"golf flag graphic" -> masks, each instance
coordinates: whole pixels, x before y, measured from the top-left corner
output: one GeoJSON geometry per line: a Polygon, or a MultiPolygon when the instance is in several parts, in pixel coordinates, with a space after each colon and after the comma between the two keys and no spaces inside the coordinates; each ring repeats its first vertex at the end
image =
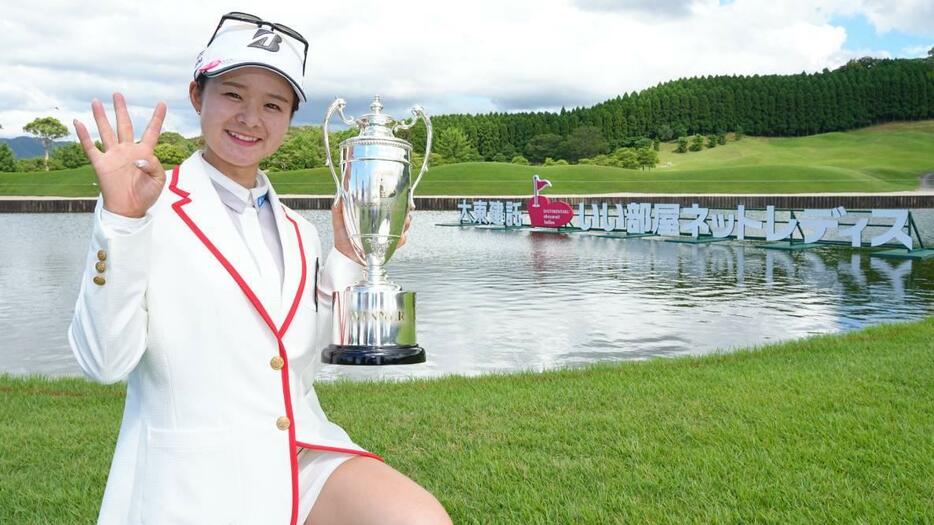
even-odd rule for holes
{"type": "Polygon", "coordinates": [[[541,178],[537,175],[533,175],[533,206],[538,207],[539,205],[539,192],[543,189],[551,186],[550,181],[541,178]]]}

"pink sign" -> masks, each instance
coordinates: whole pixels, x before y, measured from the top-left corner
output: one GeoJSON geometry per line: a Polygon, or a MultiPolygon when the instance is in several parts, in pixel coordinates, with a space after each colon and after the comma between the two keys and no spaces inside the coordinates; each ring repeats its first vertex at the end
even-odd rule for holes
{"type": "Polygon", "coordinates": [[[537,175],[533,175],[533,197],[529,201],[527,207],[530,218],[531,226],[536,227],[551,227],[555,228],[564,226],[570,223],[574,215],[573,208],[568,203],[560,201],[551,202],[548,198],[540,195],[540,191],[545,188],[551,186],[550,181],[541,178],[537,175]]]}
{"type": "Polygon", "coordinates": [[[574,212],[570,204],[562,201],[551,202],[547,197],[539,196],[537,207],[534,198],[529,200],[527,209],[529,214],[531,226],[536,227],[550,227],[555,228],[564,226],[570,223],[574,216],[574,212]]]}

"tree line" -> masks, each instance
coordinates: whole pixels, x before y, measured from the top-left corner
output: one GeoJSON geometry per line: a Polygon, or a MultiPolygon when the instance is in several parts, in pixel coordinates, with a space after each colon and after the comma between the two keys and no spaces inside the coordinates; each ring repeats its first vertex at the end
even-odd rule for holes
{"type": "MultiPolygon", "coordinates": [[[[54,117],[42,117],[25,126],[34,130],[41,129],[34,125],[38,121],[42,131],[35,132],[42,142],[45,150],[44,157],[24,159],[16,159],[12,149],[6,144],[0,144],[0,172],[24,172],[47,171],[76,168],[90,164],[81,145],[77,142],[51,147],[54,139],[67,136],[67,129],[54,117]]],[[[281,171],[320,167],[325,165],[325,158],[322,127],[317,126],[297,126],[289,129],[283,143],[275,153],[263,160],[259,167],[264,170],[281,171]]],[[[176,132],[168,131],[161,133],[153,153],[165,167],[170,167],[180,163],[203,146],[203,139],[199,137],[187,138],[176,132]]],[[[354,129],[329,133],[334,159],[339,158],[337,147],[340,142],[357,133],[354,129]]],[[[102,149],[101,142],[95,141],[97,148],[102,149]]]]}
{"type": "MultiPolygon", "coordinates": [[[[554,112],[539,112],[438,115],[432,118],[436,136],[431,162],[434,166],[453,162],[486,161],[541,164],[584,163],[630,168],[655,167],[659,142],[677,140],[677,152],[684,153],[724,144],[727,131],[740,138],[745,134],[764,136],[796,136],[852,129],[883,122],[934,118],[934,47],[925,59],[882,59],[867,57],[852,60],[838,69],[793,75],[707,76],[670,81],[638,92],[628,93],[592,106],[554,112]]],[[[67,129],[51,116],[29,123],[23,130],[38,136],[46,148],[46,158],[15,160],[8,146],[0,144],[0,171],[31,171],[77,167],[88,163],[79,144],[71,144],[48,151],[52,140],[67,135],[67,129]]],[[[279,151],[264,161],[260,168],[280,171],[324,166],[325,160],[322,131],[318,126],[292,127],[279,151]]],[[[189,139],[172,132],[163,133],[154,154],[165,164],[172,165],[184,159],[202,145],[199,138],[189,139]]],[[[420,124],[398,135],[412,142],[415,152],[424,151],[427,130],[420,124]]],[[[336,159],[336,145],[357,131],[334,132],[330,138],[336,159]]]]}
{"type": "MultiPolygon", "coordinates": [[[[930,51],[927,59],[882,59],[867,57],[852,60],[840,68],[796,75],[708,76],[670,81],[639,92],[627,93],[594,106],[553,112],[495,113],[479,115],[456,114],[433,117],[435,132],[441,137],[452,128],[460,130],[466,138],[468,150],[479,160],[508,159],[516,155],[525,155],[531,162],[544,161],[542,150],[549,150],[551,158],[562,158],[571,162],[589,156],[595,144],[611,152],[637,138],[649,138],[664,141],[695,135],[715,135],[727,132],[763,136],[796,136],[852,129],[889,121],[926,119],[934,117],[934,59],[930,51]],[[591,129],[587,133],[593,138],[582,148],[573,133],[581,128],[597,128],[599,137],[591,129]]],[[[418,148],[424,145],[425,129],[418,125],[407,136],[418,148]]]]}

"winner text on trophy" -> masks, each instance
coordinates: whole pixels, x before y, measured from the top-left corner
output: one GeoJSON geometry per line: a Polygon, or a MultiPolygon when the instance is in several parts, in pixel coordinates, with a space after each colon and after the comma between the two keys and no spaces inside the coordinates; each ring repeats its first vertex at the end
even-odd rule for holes
{"type": "Polygon", "coordinates": [[[324,120],[323,134],[328,165],[337,187],[336,198],[341,200],[344,223],[355,253],[365,264],[363,279],[344,290],[336,290],[333,294],[332,344],[322,351],[322,361],[334,364],[359,365],[380,365],[420,363],[425,361],[425,350],[416,343],[415,314],[415,293],[402,291],[401,286],[389,281],[384,267],[397,248],[409,211],[414,209],[414,191],[428,167],[432,138],[432,123],[419,105],[412,108],[413,117],[408,121],[398,121],[383,113],[379,97],[374,97],[370,113],[355,119],[344,115],[345,101],[339,98],[330,105],[324,120]],[[412,145],[394,135],[395,131],[409,129],[421,118],[427,129],[425,157],[417,177],[411,177],[412,145]],[[329,120],[336,110],[344,123],[360,130],[359,134],[340,143],[340,176],[336,171],[331,157],[328,130],[329,120]]]}

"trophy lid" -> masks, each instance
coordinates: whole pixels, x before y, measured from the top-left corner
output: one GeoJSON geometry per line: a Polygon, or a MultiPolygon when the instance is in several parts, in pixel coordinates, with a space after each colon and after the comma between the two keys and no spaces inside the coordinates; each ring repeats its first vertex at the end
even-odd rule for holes
{"type": "Polygon", "coordinates": [[[390,126],[397,121],[392,116],[382,113],[383,107],[380,96],[376,95],[370,106],[370,113],[363,115],[356,119],[357,124],[361,131],[360,136],[365,137],[394,137],[390,126]]]}
{"type": "Polygon", "coordinates": [[[401,123],[390,115],[382,113],[383,105],[379,96],[375,96],[370,106],[371,112],[352,120],[357,126],[360,131],[359,135],[341,141],[340,147],[357,145],[380,144],[387,146],[399,147],[411,151],[412,147],[410,143],[394,135],[393,126],[401,123]]]}

